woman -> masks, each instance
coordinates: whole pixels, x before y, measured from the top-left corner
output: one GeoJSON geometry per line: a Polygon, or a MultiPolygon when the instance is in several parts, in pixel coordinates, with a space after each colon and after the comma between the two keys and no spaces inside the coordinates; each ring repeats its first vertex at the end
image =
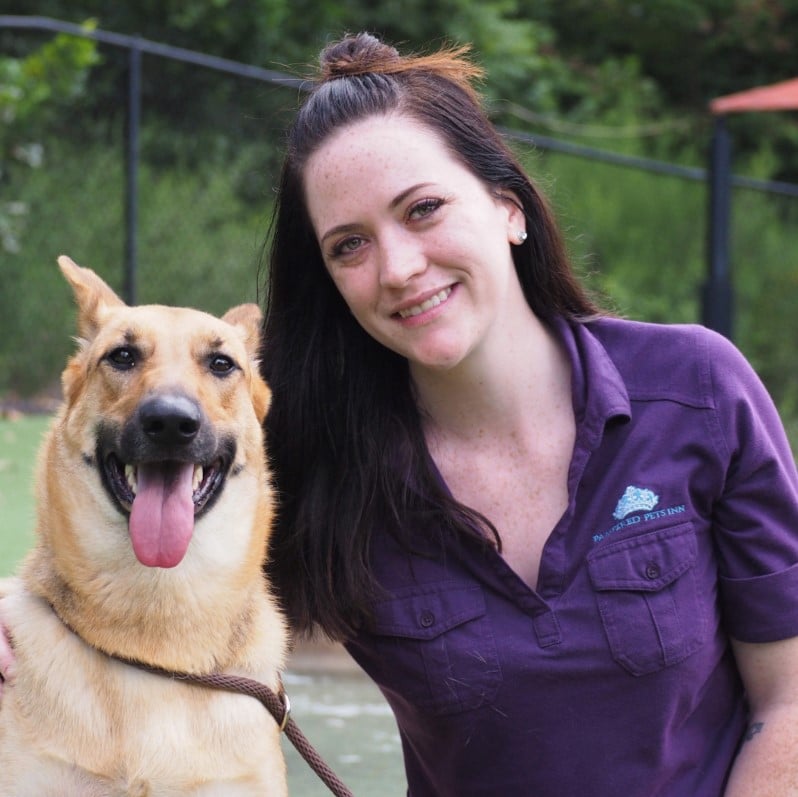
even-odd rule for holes
{"type": "Polygon", "coordinates": [[[687,795],[788,794],[797,789],[798,641],[798,477],[774,406],[749,366],[726,340],[698,327],[653,326],[602,317],[574,279],[546,204],[486,118],[470,83],[479,73],[460,50],[407,58],[366,34],[330,45],[322,55],[322,74],[290,130],[275,222],[262,365],[275,397],[267,422],[269,446],[282,503],[269,566],[296,629],[338,637],[382,690],[397,715],[411,795],[687,795]]]}
{"type": "Polygon", "coordinates": [[[291,129],[275,217],[262,366],[275,395],[266,428],[281,506],[268,567],[298,633],[319,629],[344,644],[382,690],[396,714],[403,744],[410,795],[597,796],[788,795],[797,789],[798,641],[798,476],[775,409],[751,369],[729,342],[701,328],[656,326],[603,317],[575,280],[547,205],[485,116],[471,84],[480,73],[458,50],[408,58],[364,33],[333,44],[322,53],[322,74],[291,129]]]}

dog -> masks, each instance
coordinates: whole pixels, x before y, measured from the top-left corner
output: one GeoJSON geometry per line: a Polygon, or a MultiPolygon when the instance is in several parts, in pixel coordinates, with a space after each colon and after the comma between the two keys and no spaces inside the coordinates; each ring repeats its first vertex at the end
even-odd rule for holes
{"type": "Polygon", "coordinates": [[[252,697],[206,688],[142,669],[139,664],[183,674],[226,673],[256,679],[277,693],[288,646],[286,623],[262,573],[274,507],[262,429],[271,393],[257,371],[261,313],[255,304],[235,306],[220,319],[197,310],[156,305],[128,307],[99,276],[62,255],[57,261],[77,299],[79,346],[62,373],[63,402],[40,448],[35,485],[37,511],[36,542],[16,577],[5,582],[0,615],[9,632],[16,659],[15,677],[6,686],[0,706],[0,796],[5,797],[284,797],[288,789],[277,721],[252,697]]]}

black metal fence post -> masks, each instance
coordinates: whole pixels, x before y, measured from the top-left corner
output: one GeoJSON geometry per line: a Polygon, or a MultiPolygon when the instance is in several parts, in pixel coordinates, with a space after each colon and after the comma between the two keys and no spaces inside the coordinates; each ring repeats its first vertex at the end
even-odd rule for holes
{"type": "Polygon", "coordinates": [[[141,49],[135,39],[128,50],[128,86],[126,132],[126,182],[125,205],[125,265],[123,293],[125,301],[132,306],[137,302],[137,260],[139,137],[141,102],[141,49]]]}
{"type": "Polygon", "coordinates": [[[733,332],[733,292],[731,276],[729,250],[731,199],[731,139],[723,116],[716,116],[711,148],[709,174],[708,267],[707,280],[703,287],[702,322],[708,327],[717,331],[731,339],[733,332]]]}

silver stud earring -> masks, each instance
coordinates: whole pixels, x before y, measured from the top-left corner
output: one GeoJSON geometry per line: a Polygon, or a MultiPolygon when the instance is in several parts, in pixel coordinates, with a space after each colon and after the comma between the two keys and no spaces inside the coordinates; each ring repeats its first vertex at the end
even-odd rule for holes
{"type": "Polygon", "coordinates": [[[527,232],[524,230],[519,230],[517,233],[517,238],[519,245],[524,243],[527,240],[528,236],[527,232]]]}

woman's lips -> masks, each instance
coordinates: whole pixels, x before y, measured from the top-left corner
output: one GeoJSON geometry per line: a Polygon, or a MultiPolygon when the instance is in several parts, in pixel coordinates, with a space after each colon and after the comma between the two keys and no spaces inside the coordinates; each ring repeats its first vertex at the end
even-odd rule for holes
{"type": "Polygon", "coordinates": [[[439,305],[447,300],[452,291],[452,287],[450,286],[443,289],[424,301],[420,303],[398,311],[397,315],[404,319],[417,316],[439,305]]]}

